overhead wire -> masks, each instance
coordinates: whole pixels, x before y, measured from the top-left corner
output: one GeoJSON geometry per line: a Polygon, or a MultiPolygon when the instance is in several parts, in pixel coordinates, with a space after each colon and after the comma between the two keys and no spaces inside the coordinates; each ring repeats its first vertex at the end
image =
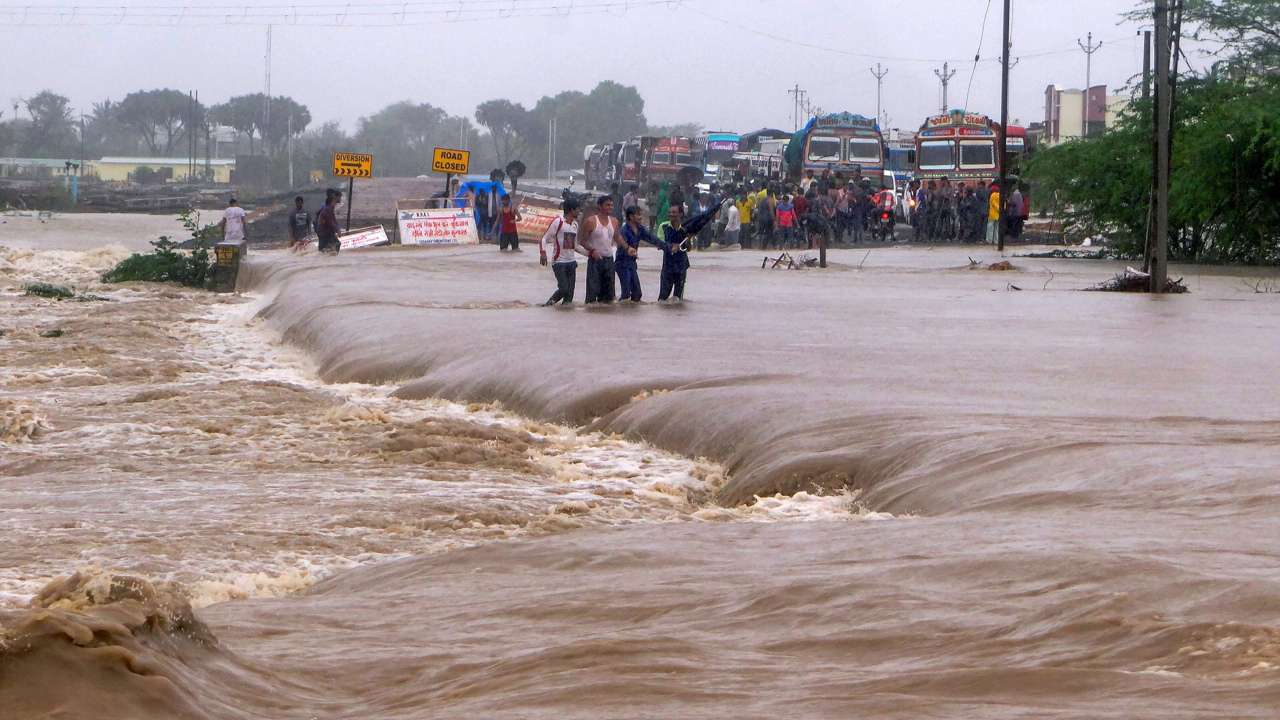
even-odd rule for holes
{"type": "Polygon", "coordinates": [[[973,83],[977,70],[980,59],[990,12],[992,0],[987,0],[987,4],[983,17],[977,51],[975,52],[969,80],[966,92],[964,107],[968,108],[973,83]]]}
{"type": "Polygon", "coordinates": [[[0,18],[7,18],[12,27],[144,26],[277,25],[353,27],[391,27],[531,17],[565,17],[603,13],[618,14],[649,7],[676,7],[686,0],[420,0],[416,2],[333,3],[311,2],[266,4],[100,5],[82,3],[40,6],[0,1],[0,18]]]}

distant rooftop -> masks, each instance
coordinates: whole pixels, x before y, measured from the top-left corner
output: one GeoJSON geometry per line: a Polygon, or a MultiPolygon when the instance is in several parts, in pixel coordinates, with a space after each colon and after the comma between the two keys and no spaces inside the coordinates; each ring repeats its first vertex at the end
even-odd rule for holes
{"type": "MultiPolygon", "coordinates": [[[[157,165],[163,165],[186,166],[191,161],[187,158],[163,158],[141,157],[105,157],[94,162],[101,164],[157,165]]],[[[221,166],[236,164],[234,159],[223,158],[206,160],[201,157],[196,159],[196,166],[202,166],[206,164],[221,166]]]]}

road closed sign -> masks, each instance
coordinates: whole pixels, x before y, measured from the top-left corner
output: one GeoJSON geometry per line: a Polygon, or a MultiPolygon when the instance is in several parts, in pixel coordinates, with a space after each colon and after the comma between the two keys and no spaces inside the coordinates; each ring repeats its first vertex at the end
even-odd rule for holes
{"type": "Polygon", "coordinates": [[[436,147],[433,154],[432,172],[462,175],[469,173],[469,163],[470,151],[436,147]]]}
{"type": "Polygon", "coordinates": [[[368,154],[337,152],[333,154],[333,175],[337,177],[364,178],[372,178],[373,155],[368,154]]]}

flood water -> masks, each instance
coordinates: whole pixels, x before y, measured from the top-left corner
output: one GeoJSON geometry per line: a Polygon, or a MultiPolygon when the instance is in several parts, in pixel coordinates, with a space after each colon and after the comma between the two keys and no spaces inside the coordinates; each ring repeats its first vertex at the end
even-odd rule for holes
{"type": "MultiPolygon", "coordinates": [[[[1280,295],[1256,293],[1234,270],[1180,269],[1192,294],[1167,298],[1076,292],[1122,268],[1110,263],[1014,258],[1010,273],[969,266],[1000,258],[987,248],[835,250],[831,270],[761,270],[762,252],[696,253],[683,305],[568,309],[536,307],[555,287],[533,250],[501,256],[492,248],[352,251],[339,257],[252,255],[238,297],[146,286],[103,288],[92,277],[126,250],[0,250],[3,323],[0,413],[0,705],[22,717],[367,718],[506,717],[1269,718],[1280,704],[1280,295]],[[69,277],[111,302],[60,302],[20,296],[21,282],[69,277]]],[[[656,295],[658,256],[640,255],[647,300],[656,295]]]]}

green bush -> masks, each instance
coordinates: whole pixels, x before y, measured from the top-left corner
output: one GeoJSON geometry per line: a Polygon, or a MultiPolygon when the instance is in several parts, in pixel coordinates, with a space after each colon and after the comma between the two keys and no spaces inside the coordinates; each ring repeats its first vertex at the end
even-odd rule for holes
{"type": "Polygon", "coordinates": [[[189,252],[178,249],[178,243],[166,236],[150,243],[156,250],[146,254],[134,254],[122,261],[102,276],[103,282],[112,283],[135,281],[175,283],[192,287],[204,287],[210,276],[212,267],[208,248],[222,237],[221,230],[216,224],[201,225],[198,211],[186,210],[179,214],[178,220],[190,233],[194,248],[189,252]]]}
{"type": "Polygon", "coordinates": [[[194,287],[203,287],[210,268],[208,249],[198,247],[190,253],[176,249],[177,244],[166,236],[150,243],[156,248],[153,252],[145,254],[136,253],[128,257],[102,276],[103,282],[110,283],[137,281],[174,283],[194,287]]]}

